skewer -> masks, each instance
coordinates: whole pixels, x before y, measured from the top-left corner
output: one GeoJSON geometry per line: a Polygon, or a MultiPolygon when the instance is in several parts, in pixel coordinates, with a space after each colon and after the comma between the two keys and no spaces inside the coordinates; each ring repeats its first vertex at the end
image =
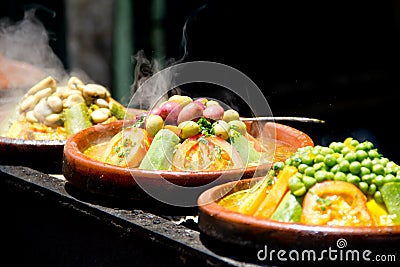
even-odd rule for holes
{"type": "Polygon", "coordinates": [[[244,118],[240,118],[241,121],[283,121],[293,121],[306,122],[321,123],[325,123],[325,121],[323,120],[313,118],[299,117],[281,117],[263,116],[265,117],[260,117],[244,118]]]}

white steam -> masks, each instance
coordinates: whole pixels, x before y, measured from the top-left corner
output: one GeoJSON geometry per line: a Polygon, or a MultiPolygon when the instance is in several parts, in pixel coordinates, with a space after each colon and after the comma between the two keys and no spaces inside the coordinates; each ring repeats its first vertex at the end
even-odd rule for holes
{"type": "MultiPolygon", "coordinates": [[[[62,63],[52,50],[49,44],[49,39],[47,31],[43,25],[35,16],[35,10],[33,9],[26,12],[23,20],[20,21],[13,24],[7,18],[0,21],[0,55],[5,59],[9,61],[9,64],[15,64],[15,61],[30,64],[40,71],[41,75],[27,71],[24,78],[25,80],[30,77],[32,78],[31,85],[38,81],[38,75],[42,78],[51,74],[56,80],[62,80],[66,74],[62,63]]],[[[13,69],[2,63],[0,71],[7,77],[13,77],[13,69]]],[[[16,88],[20,87],[19,80],[9,79],[9,88],[16,88]]],[[[24,83],[27,84],[28,80],[24,83]]]]}

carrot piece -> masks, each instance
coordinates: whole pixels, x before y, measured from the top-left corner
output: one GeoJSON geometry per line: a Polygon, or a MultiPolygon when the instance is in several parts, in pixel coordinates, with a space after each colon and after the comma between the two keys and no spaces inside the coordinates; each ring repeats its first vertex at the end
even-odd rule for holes
{"type": "Polygon", "coordinates": [[[288,182],[290,177],[297,173],[297,168],[293,166],[285,166],[283,170],[278,174],[276,183],[275,183],[267,196],[264,199],[254,214],[254,216],[265,218],[270,218],[276,209],[288,190],[288,182]]]}
{"type": "Polygon", "coordinates": [[[266,196],[268,191],[271,187],[270,183],[269,182],[270,177],[267,175],[255,185],[243,196],[242,201],[238,210],[239,213],[241,213],[249,215],[253,215],[266,196]]]}

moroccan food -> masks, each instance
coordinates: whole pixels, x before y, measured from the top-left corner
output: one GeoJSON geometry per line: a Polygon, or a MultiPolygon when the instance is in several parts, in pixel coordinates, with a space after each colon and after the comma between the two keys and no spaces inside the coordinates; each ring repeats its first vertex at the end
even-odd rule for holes
{"type": "Polygon", "coordinates": [[[217,171],[243,168],[272,162],[275,146],[279,151],[276,155],[286,158],[296,149],[278,141],[262,142],[250,134],[247,130],[247,125],[240,120],[239,114],[236,110],[230,109],[225,110],[217,101],[204,98],[194,99],[187,96],[174,95],[146,114],[139,116],[133,124],[125,127],[108,141],[88,148],[84,153],[88,156],[102,162],[118,166],[151,170],[190,171],[217,171]]]}
{"type": "Polygon", "coordinates": [[[66,85],[60,85],[52,76],[48,76],[35,85],[26,93],[18,104],[15,113],[10,118],[2,136],[11,138],[15,138],[29,140],[65,140],[70,136],[79,131],[92,125],[100,123],[108,123],[125,117],[126,111],[122,105],[112,98],[110,92],[103,86],[99,84],[89,83],[85,83],[76,77],[70,77],[66,85]]]}
{"type": "Polygon", "coordinates": [[[266,176],[250,188],[230,194],[220,200],[218,204],[233,211],[262,218],[286,222],[293,222],[311,225],[346,226],[385,226],[400,225],[400,166],[381,155],[371,142],[367,141],[361,142],[350,137],[343,142],[332,142],[328,147],[320,146],[300,148],[284,162],[276,162],[266,176]]]}

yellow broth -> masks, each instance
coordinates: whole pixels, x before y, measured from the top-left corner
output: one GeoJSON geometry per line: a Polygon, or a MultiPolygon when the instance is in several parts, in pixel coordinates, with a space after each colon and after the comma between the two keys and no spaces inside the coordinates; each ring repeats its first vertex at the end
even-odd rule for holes
{"type": "MultiPolygon", "coordinates": [[[[266,151],[265,156],[269,158],[272,158],[271,154],[273,153],[273,161],[275,162],[280,161],[284,161],[292,154],[298,149],[284,142],[277,140],[272,141],[264,142],[263,145],[266,151]]],[[[83,152],[85,155],[93,159],[101,162],[105,162],[105,157],[108,156],[104,154],[107,146],[109,142],[102,143],[91,146],[83,152]]]]}

